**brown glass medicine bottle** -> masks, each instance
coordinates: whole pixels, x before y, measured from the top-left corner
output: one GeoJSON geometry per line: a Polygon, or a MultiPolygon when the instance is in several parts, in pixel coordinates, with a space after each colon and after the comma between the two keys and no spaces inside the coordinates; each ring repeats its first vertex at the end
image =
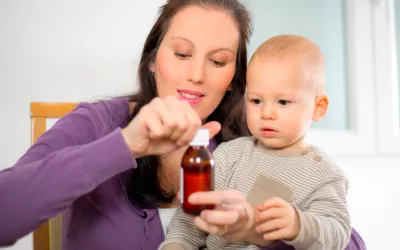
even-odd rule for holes
{"type": "Polygon", "coordinates": [[[182,159],[181,167],[180,186],[180,200],[183,211],[188,214],[195,215],[199,215],[203,209],[209,209],[213,208],[213,205],[195,205],[188,202],[188,198],[192,193],[202,191],[214,191],[214,162],[212,158],[212,154],[208,148],[209,142],[209,133],[208,129],[200,129],[192,141],[190,142],[189,147],[186,151],[182,159]]]}

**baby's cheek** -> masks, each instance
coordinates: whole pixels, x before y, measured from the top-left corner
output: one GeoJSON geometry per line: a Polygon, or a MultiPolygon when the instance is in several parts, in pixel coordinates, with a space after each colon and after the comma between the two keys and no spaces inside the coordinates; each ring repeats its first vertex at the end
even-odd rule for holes
{"type": "Polygon", "coordinates": [[[286,122],[286,128],[290,134],[291,133],[293,136],[297,136],[297,134],[301,133],[303,129],[303,124],[299,118],[294,116],[292,116],[291,119],[286,122]]]}

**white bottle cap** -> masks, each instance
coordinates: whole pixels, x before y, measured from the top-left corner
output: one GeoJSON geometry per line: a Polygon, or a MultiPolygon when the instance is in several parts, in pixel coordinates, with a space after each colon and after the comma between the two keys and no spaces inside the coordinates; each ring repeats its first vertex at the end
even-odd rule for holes
{"type": "Polygon", "coordinates": [[[200,129],[199,129],[196,135],[192,140],[189,145],[192,146],[208,146],[209,144],[209,130],[207,129],[202,128],[200,129]]]}

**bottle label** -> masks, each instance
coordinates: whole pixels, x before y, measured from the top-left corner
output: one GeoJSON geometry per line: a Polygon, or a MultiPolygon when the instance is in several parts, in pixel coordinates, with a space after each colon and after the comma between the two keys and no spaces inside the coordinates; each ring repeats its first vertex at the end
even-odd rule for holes
{"type": "Polygon", "coordinates": [[[180,169],[180,203],[183,204],[184,202],[184,171],[182,167],[180,169]]]}

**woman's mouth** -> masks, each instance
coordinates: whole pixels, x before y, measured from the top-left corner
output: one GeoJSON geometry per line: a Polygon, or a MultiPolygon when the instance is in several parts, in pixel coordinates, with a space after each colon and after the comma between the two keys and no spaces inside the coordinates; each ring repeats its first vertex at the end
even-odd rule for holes
{"type": "Polygon", "coordinates": [[[198,104],[204,97],[205,95],[200,92],[188,90],[178,90],[179,95],[181,100],[183,100],[191,104],[192,105],[198,104]]]}

